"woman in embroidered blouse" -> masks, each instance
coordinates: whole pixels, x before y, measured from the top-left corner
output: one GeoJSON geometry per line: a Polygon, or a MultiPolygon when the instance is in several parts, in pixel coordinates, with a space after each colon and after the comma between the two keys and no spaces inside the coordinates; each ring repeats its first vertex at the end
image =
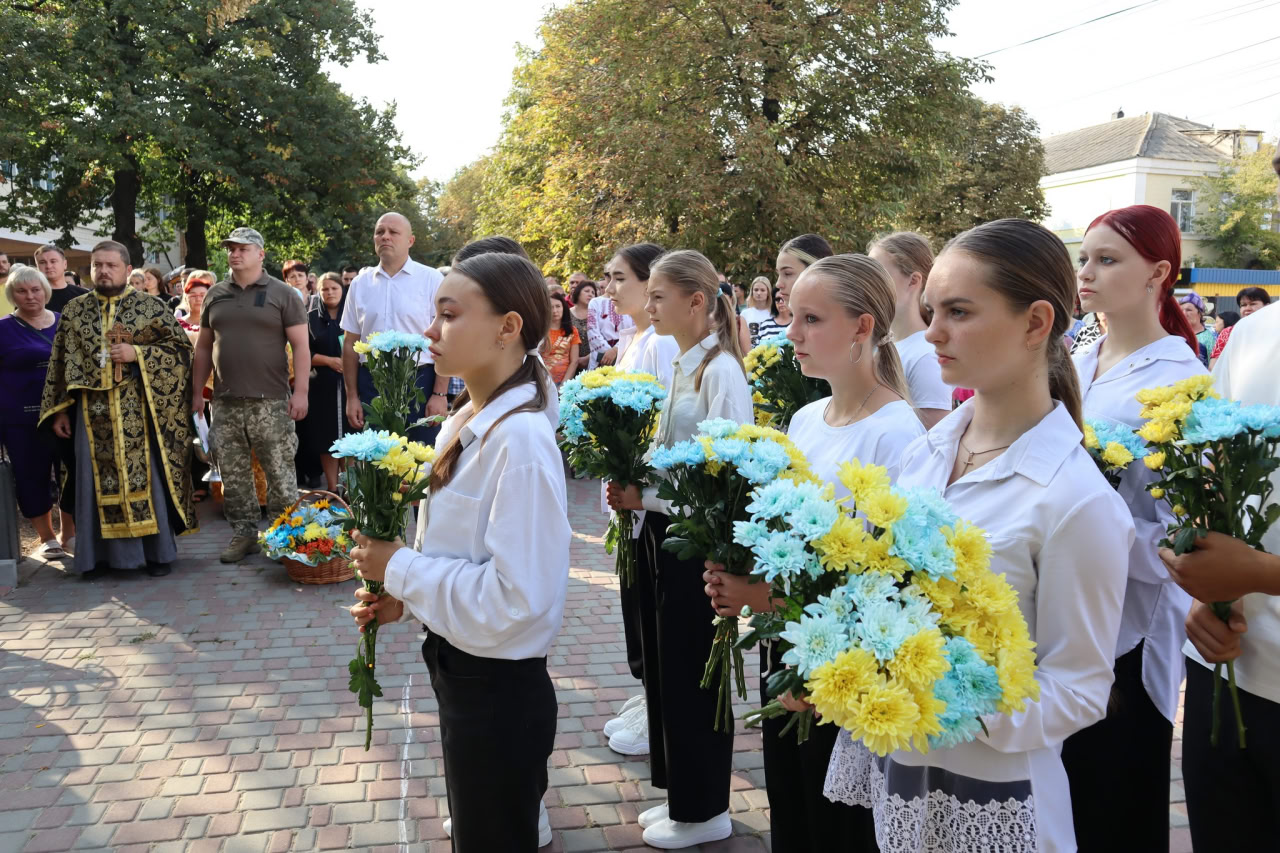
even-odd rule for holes
{"type": "MultiPolygon", "coordinates": [[[[656,487],[608,485],[608,502],[615,511],[647,509],[636,563],[655,562],[655,609],[643,615],[642,634],[655,639],[656,649],[645,643],[643,659],[653,786],[667,790],[667,802],[639,815],[646,843],[667,849],[678,849],[725,838],[733,832],[728,815],[733,733],[714,731],[716,695],[698,687],[715,632],[703,590],[701,559],[681,560],[661,547],[673,506],[657,497],[656,487]]],[[[680,350],[653,446],[668,446],[695,435],[698,423],[709,418],[726,418],[743,424],[753,422],[751,401],[739,350],[736,315],[730,297],[720,291],[715,268],[702,254],[682,249],[664,254],[650,270],[646,309],[656,333],[674,337],[680,350]]],[[[628,729],[610,738],[611,749],[626,748],[628,729]]]]}
{"type": "MultiPolygon", "coordinates": [[[[787,333],[804,374],[829,381],[833,395],[800,408],[790,423],[789,436],[808,459],[815,474],[835,488],[837,498],[850,494],[837,477],[840,464],[853,459],[886,467],[894,480],[904,448],[926,431],[909,400],[906,379],[891,332],[895,311],[895,288],[888,272],[869,256],[850,254],[827,257],[809,266],[796,281],[789,300],[796,317],[787,333]]],[[[828,849],[833,838],[842,839],[840,850],[875,853],[873,816],[867,808],[827,800],[822,794],[829,760],[840,729],[830,725],[814,727],[807,742],[798,746],[793,735],[779,736],[787,721],[777,717],[762,724],[764,763],[769,800],[772,846],[775,853],[804,853],[828,849]]],[[[769,586],[723,572],[723,567],[707,563],[706,590],[718,615],[733,619],[746,604],[756,611],[770,610],[769,586]]],[[[764,702],[767,676],[781,667],[780,655],[761,646],[761,697],[764,702]]]]}
{"type": "Polygon", "coordinates": [[[992,548],[992,571],[1007,574],[1037,646],[1039,698],[1020,713],[985,717],[986,733],[969,743],[928,752],[895,752],[879,759],[847,738],[838,738],[826,785],[828,797],[872,808],[878,844],[883,853],[928,850],[1000,850],[1006,853],[1056,853],[1075,849],[1068,784],[1059,754],[1063,740],[1105,716],[1134,527],[1126,507],[1100,474],[1082,444],[1080,395],[1064,342],[1075,291],[1075,269],[1061,241],[1049,230],[1024,220],[998,220],[961,233],[938,257],[924,295],[933,317],[926,336],[941,363],[945,383],[975,389],[975,396],[906,448],[898,483],[939,489],[960,516],[987,530],[992,548]]]}
{"type": "MultiPolygon", "coordinates": [[[[1171,580],[1157,552],[1173,517],[1166,501],[1156,502],[1145,490],[1157,475],[1136,462],[1124,472],[1117,492],[1131,511],[1137,534],[1128,558],[1128,580],[1116,652],[1115,681],[1106,718],[1067,739],[1061,754],[1070,779],[1076,842],[1083,851],[1130,851],[1168,849],[1168,798],[1173,727],[1184,673],[1182,647],[1186,637],[1184,622],[1192,599],[1171,580]],[[1124,754],[1126,772],[1117,774],[1113,756],[1124,754]],[[1112,820],[1117,802],[1124,802],[1124,820],[1112,820]]],[[[1079,293],[1083,310],[1107,313],[1107,333],[1073,358],[1081,384],[1085,417],[1140,428],[1143,422],[1136,396],[1141,389],[1167,385],[1206,372],[1198,357],[1198,343],[1173,295],[1181,261],[1180,231],[1173,217],[1157,207],[1137,205],[1103,213],[1086,230],[1080,250],[1079,293]]]]}
{"type": "Polygon", "coordinates": [[[358,590],[351,613],[361,627],[374,615],[384,625],[405,617],[424,624],[429,635],[422,647],[439,707],[441,741],[451,819],[446,827],[458,852],[531,851],[552,841],[543,802],[556,726],[557,702],[545,661],[561,625],[568,578],[571,533],[567,520],[563,466],[547,411],[555,403],[537,349],[549,323],[549,303],[541,272],[524,257],[488,252],[455,264],[436,294],[436,318],[426,332],[438,372],[462,378],[466,385],[439,434],[430,492],[420,514],[422,551],[358,535],[352,556],[363,577],[385,582],[382,598],[358,590]]]}
{"type": "MultiPolygon", "coordinates": [[[[657,334],[645,309],[647,299],[646,288],[651,275],[651,266],[665,251],[655,243],[641,243],[620,248],[606,267],[608,282],[605,291],[619,315],[631,318],[633,325],[620,330],[618,344],[619,353],[617,367],[621,370],[637,371],[652,374],[667,388],[671,386],[673,362],[680,352],[675,337],[657,334]]],[[[644,682],[642,624],[654,624],[652,619],[644,623],[642,612],[653,613],[653,578],[648,560],[639,560],[636,566],[637,577],[634,583],[619,588],[628,666],[634,678],[644,682]]],[[[640,755],[649,753],[648,715],[643,691],[622,705],[617,716],[605,723],[603,733],[618,750],[627,749],[626,754],[640,755]]],[[[643,528],[644,511],[638,511],[633,520],[633,538],[638,539],[643,528]]],[[[605,494],[607,486],[602,485],[602,511],[610,512],[605,494]]],[[[656,643],[656,638],[648,638],[650,645],[656,643]]]]}

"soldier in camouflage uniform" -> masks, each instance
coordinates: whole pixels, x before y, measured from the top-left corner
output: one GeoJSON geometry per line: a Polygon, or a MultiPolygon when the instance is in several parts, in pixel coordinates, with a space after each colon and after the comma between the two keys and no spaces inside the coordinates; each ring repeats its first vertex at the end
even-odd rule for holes
{"type": "Polygon", "coordinates": [[[260,513],[254,485],[251,453],[258,457],[268,481],[268,511],[277,515],[297,500],[297,487],[294,463],[297,441],[294,423],[307,415],[310,362],[308,330],[304,306],[296,291],[263,271],[264,252],[262,235],[250,228],[236,228],[222,244],[227,248],[231,277],[211,288],[205,298],[195,356],[194,384],[203,387],[211,369],[214,375],[213,414],[211,444],[223,483],[225,513],[234,535],[220,560],[232,564],[259,550],[257,531],[260,513]],[[293,351],[294,379],[291,391],[286,343],[293,351]]]}

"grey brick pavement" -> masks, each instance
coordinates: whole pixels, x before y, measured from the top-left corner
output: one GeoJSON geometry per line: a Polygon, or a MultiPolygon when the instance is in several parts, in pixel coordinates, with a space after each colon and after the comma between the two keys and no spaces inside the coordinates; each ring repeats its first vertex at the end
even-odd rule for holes
{"type": "MultiPolygon", "coordinates": [[[[419,651],[420,635],[401,625],[380,634],[380,679],[386,695],[376,706],[374,747],[363,751],[363,720],[346,685],[356,635],[345,612],[354,583],[316,587],[292,584],[281,567],[259,556],[225,567],[216,559],[230,532],[215,506],[201,504],[202,531],[179,540],[180,561],[170,577],[153,581],[142,573],[122,573],[88,584],[31,560],[19,565],[19,588],[0,592],[0,852],[94,850],[218,853],[344,849],[449,851],[441,824],[447,815],[434,702],[419,651]]],[[[611,753],[599,729],[638,687],[627,671],[612,562],[602,549],[598,483],[574,480],[570,485],[573,565],[563,629],[548,663],[562,705],[546,800],[555,833],[552,851],[644,850],[635,816],[657,801],[646,763],[611,753]]],[[[769,850],[767,807],[758,734],[738,732],[731,800],[735,837],[700,848],[708,853],[769,850]]],[[[1189,850],[1180,781],[1170,794],[1174,853],[1189,850]]]]}

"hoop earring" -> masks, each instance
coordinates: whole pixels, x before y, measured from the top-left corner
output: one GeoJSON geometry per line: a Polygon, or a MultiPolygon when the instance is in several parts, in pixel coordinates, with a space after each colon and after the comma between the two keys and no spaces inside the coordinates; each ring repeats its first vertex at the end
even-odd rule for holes
{"type": "Polygon", "coordinates": [[[864,346],[863,341],[857,341],[852,345],[850,347],[850,363],[855,364],[859,363],[864,353],[864,346]],[[852,355],[854,345],[858,346],[858,355],[856,359],[852,355]]]}

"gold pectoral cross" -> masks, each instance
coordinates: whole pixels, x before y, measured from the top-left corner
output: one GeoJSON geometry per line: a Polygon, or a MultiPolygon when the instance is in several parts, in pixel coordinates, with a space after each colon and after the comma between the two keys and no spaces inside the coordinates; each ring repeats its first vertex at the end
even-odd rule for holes
{"type": "MultiPolygon", "coordinates": [[[[109,347],[118,344],[133,344],[133,336],[127,329],[117,322],[107,333],[107,339],[109,347]]],[[[123,373],[123,363],[119,362],[115,362],[114,367],[114,382],[118,383],[122,381],[123,373]]]]}

